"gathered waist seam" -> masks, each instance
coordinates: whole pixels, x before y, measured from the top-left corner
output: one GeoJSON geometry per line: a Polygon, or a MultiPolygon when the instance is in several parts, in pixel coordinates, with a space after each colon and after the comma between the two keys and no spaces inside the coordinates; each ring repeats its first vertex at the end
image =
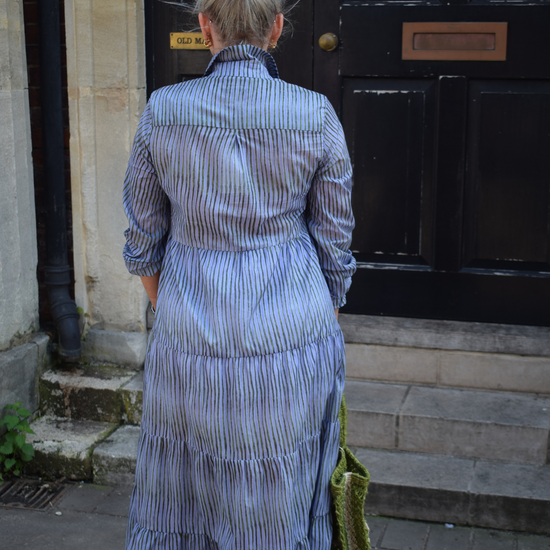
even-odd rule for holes
{"type": "Polygon", "coordinates": [[[169,241],[175,242],[187,248],[200,251],[230,253],[237,254],[260,251],[284,246],[296,241],[301,241],[304,237],[309,236],[309,232],[305,231],[297,236],[282,242],[271,245],[255,248],[247,248],[238,250],[217,248],[206,248],[192,245],[188,243],[184,242],[175,235],[171,233],[169,239],[169,241]]]}
{"type": "Polygon", "coordinates": [[[312,347],[318,345],[324,341],[337,337],[342,334],[341,330],[339,327],[338,329],[330,333],[315,340],[296,347],[270,353],[259,353],[255,355],[227,356],[207,355],[203,354],[191,353],[182,349],[170,345],[165,339],[160,337],[153,332],[151,335],[154,343],[162,346],[167,349],[192,357],[229,360],[236,360],[254,358],[261,358],[270,357],[296,351],[304,350],[304,348],[312,347]]]}

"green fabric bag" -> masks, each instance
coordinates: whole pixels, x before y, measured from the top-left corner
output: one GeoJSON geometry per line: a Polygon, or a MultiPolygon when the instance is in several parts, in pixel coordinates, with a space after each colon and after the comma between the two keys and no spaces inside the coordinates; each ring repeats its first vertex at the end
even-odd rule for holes
{"type": "Polygon", "coordinates": [[[346,445],[347,431],[347,410],[344,395],[339,413],[340,427],[340,443],[339,456],[336,467],[332,475],[330,484],[333,500],[333,535],[332,550],[371,550],[368,526],[364,518],[364,504],[370,478],[368,471],[357,459],[346,445]]]}

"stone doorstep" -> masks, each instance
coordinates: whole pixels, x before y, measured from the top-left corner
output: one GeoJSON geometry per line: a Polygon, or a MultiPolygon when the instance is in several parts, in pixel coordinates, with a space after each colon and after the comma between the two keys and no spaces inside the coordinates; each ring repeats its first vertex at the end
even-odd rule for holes
{"type": "Polygon", "coordinates": [[[44,416],[31,423],[31,428],[36,433],[27,435],[27,441],[32,444],[35,450],[35,458],[26,465],[26,473],[32,475],[40,475],[50,477],[59,477],[63,476],[75,480],[90,480],[92,476],[92,454],[94,447],[112,433],[117,428],[116,424],[105,422],[99,422],[44,416]]]}
{"type": "Polygon", "coordinates": [[[460,390],[347,380],[345,392],[348,409],[348,444],[370,448],[393,449],[427,453],[529,464],[545,464],[548,459],[548,447],[550,435],[550,397],[508,392],[493,392],[474,390],[460,390]]]}
{"type": "Polygon", "coordinates": [[[475,460],[400,451],[391,451],[352,447],[352,451],[370,472],[371,480],[365,506],[367,514],[463,525],[529,532],[550,535],[550,465],[537,466],[475,460]]]}
{"type": "Polygon", "coordinates": [[[41,409],[44,414],[75,419],[82,419],[105,422],[137,424],[141,421],[142,401],[143,373],[112,366],[100,366],[80,365],[68,370],[50,370],[43,374],[40,381],[40,393],[41,409]]]}
{"type": "Polygon", "coordinates": [[[350,343],[444,350],[527,356],[550,357],[550,327],[544,327],[453,321],[345,314],[339,314],[339,321],[346,343],[350,343]]]}
{"type": "Polygon", "coordinates": [[[418,348],[415,347],[346,343],[346,375],[351,378],[372,381],[385,381],[409,384],[420,384],[443,387],[540,393],[550,394],[550,357],[541,357],[505,354],[418,348]]]}

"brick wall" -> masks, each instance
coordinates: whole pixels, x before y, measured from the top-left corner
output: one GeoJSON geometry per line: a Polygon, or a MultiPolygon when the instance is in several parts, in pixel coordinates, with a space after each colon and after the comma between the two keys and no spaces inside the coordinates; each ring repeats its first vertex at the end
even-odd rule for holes
{"type": "MultiPolygon", "coordinates": [[[[42,153],[42,133],[40,87],[39,33],[38,20],[38,0],[24,0],[25,35],[28,71],[31,125],[33,154],[34,178],[37,228],[38,256],[39,310],[41,327],[47,329],[53,328],[53,322],[45,285],[43,268],[47,263],[46,250],[46,216],[44,200],[44,183],[42,153]]],[[[72,214],[71,209],[68,102],[67,95],[66,58],[65,30],[64,21],[64,1],[60,0],[61,40],[62,69],[63,73],[63,107],[65,146],[65,178],[69,258],[69,265],[73,268],[72,214]]],[[[71,294],[74,299],[74,276],[72,276],[71,294]]]]}

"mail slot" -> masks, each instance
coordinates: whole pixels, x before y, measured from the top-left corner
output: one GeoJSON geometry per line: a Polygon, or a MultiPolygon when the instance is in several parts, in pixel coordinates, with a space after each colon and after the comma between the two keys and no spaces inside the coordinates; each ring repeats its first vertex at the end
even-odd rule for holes
{"type": "Polygon", "coordinates": [[[402,60],[434,60],[457,61],[505,61],[507,44],[507,23],[403,23],[402,60]]]}

